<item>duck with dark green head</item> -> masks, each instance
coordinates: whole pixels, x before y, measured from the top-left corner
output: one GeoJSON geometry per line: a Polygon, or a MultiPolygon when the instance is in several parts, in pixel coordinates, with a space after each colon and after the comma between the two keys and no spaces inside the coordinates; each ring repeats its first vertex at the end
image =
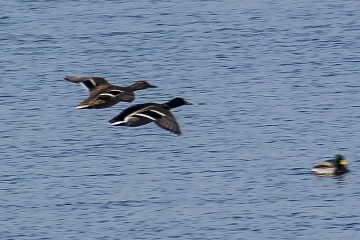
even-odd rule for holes
{"type": "Polygon", "coordinates": [[[153,122],[162,128],[175,134],[180,135],[181,133],[180,127],[170,109],[176,108],[185,105],[191,105],[193,104],[187,101],[182,98],[177,97],[167,102],[162,104],[156,103],[149,103],[137,104],[130,107],[124,110],[119,114],[110,120],[109,119],[109,123],[113,126],[122,126],[135,127],[144,125],[153,122]]]}
{"type": "Polygon", "coordinates": [[[337,154],[332,158],[332,159],[321,162],[314,165],[313,166],[312,170],[315,174],[322,175],[341,175],[348,172],[349,171],[346,166],[348,163],[343,155],[337,154]]]}

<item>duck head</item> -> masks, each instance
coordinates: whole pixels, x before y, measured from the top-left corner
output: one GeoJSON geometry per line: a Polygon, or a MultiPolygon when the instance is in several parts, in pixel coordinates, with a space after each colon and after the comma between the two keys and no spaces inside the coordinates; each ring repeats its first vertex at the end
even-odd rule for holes
{"type": "Polygon", "coordinates": [[[193,105],[193,104],[189,102],[182,98],[179,97],[175,98],[164,104],[167,106],[171,109],[174,108],[179,107],[185,105],[193,105]]]}
{"type": "Polygon", "coordinates": [[[332,162],[334,166],[344,165],[348,165],[348,162],[346,161],[344,156],[339,154],[336,154],[333,158],[332,162]]]}
{"type": "Polygon", "coordinates": [[[129,87],[133,90],[141,90],[149,88],[156,88],[158,87],[150,84],[146,81],[138,81],[136,82],[129,87]]]}

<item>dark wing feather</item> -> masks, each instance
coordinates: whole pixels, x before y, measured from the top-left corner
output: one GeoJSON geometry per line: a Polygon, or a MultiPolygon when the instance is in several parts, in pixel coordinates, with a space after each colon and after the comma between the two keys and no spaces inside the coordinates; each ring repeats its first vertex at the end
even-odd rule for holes
{"type": "Polygon", "coordinates": [[[137,104],[129,107],[124,110],[110,120],[109,119],[109,123],[112,123],[117,121],[121,121],[125,119],[126,117],[134,114],[143,110],[152,105],[152,103],[147,103],[143,104],[137,104]]]}
{"type": "Polygon", "coordinates": [[[90,91],[97,87],[101,85],[110,85],[104,78],[100,77],[84,77],[70,76],[66,76],[64,79],[71,82],[76,83],[80,83],[90,91]]]}
{"type": "Polygon", "coordinates": [[[181,133],[180,127],[176,120],[176,119],[172,113],[168,110],[161,107],[155,107],[157,108],[152,108],[152,110],[158,111],[165,115],[161,117],[157,120],[155,122],[158,126],[166,130],[174,133],[180,135],[181,133]]]}
{"type": "Polygon", "coordinates": [[[175,119],[174,119],[167,117],[163,117],[158,120],[154,122],[160,127],[166,130],[174,133],[178,135],[182,134],[179,126],[175,119]]]}

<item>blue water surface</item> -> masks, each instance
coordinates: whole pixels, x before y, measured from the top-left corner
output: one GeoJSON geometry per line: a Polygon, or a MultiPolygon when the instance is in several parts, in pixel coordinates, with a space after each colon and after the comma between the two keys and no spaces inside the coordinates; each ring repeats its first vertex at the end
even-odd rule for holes
{"type": "Polygon", "coordinates": [[[14,0],[3,2],[0,11],[0,137],[0,157],[0,237],[7,240],[129,239],[357,239],[360,233],[359,185],[360,129],[360,21],[359,16],[360,0],[280,1],[191,0],[179,1],[110,1],[82,0],[76,1],[14,0]],[[97,110],[74,109],[88,94],[79,86],[62,79],[67,75],[103,76],[113,84],[127,86],[142,78],[159,87],[136,92],[136,100],[132,103],[120,103],[110,108],[97,110]],[[152,124],[136,128],[113,127],[106,122],[131,104],[150,102],[165,102],[178,95],[195,104],[172,110],[184,133],[179,137],[152,124]],[[341,177],[320,178],[312,175],[310,165],[338,154],[346,155],[351,172],[341,177]]]}

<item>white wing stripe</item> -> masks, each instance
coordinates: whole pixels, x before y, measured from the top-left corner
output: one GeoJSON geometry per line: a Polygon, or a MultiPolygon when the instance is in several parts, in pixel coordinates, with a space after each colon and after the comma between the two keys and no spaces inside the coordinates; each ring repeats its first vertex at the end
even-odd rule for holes
{"type": "Polygon", "coordinates": [[[115,97],[117,96],[110,94],[112,93],[103,93],[98,96],[106,96],[115,97]]]}
{"type": "Polygon", "coordinates": [[[152,117],[145,114],[139,113],[137,113],[132,116],[139,116],[147,118],[152,120],[155,121],[156,119],[152,117]]]}
{"type": "Polygon", "coordinates": [[[94,87],[97,86],[95,81],[91,78],[89,79],[92,84],[94,87]]]}
{"type": "Polygon", "coordinates": [[[119,121],[115,122],[109,124],[114,126],[115,125],[119,125],[125,122],[123,121],[119,121]]]}
{"type": "Polygon", "coordinates": [[[116,89],[117,90],[110,90],[110,92],[116,92],[123,93],[124,91],[116,89]]]}
{"type": "Polygon", "coordinates": [[[150,110],[150,111],[158,114],[162,116],[163,116],[167,115],[163,113],[155,110],[150,110]]]}

